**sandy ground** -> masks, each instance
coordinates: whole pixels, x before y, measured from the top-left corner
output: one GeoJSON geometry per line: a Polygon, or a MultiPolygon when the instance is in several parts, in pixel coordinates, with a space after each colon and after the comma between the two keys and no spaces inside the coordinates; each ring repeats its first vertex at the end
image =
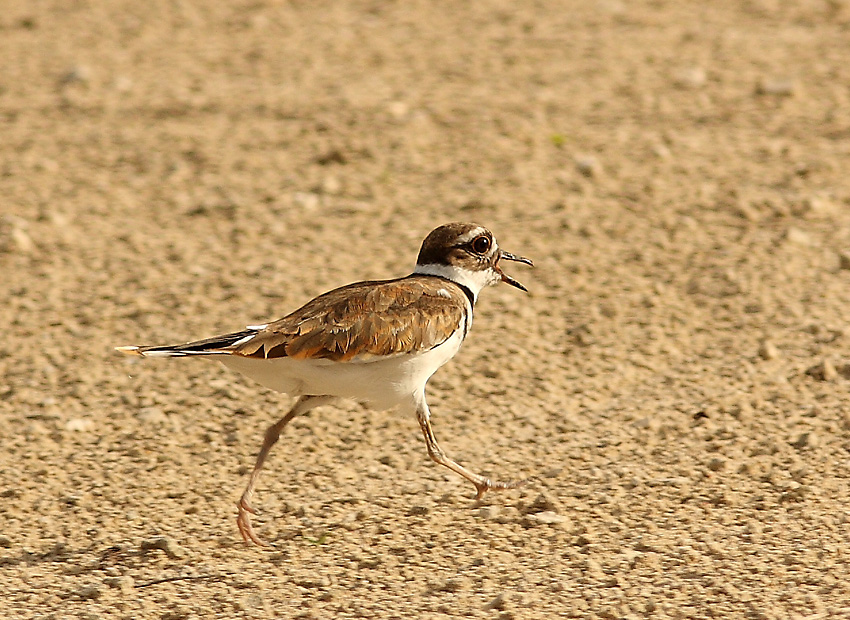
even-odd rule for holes
{"type": "Polygon", "coordinates": [[[85,2],[6,1],[0,14],[0,322],[5,336],[0,343],[0,616],[7,618],[552,618],[850,618],[850,178],[850,3],[843,0],[479,2],[85,2]],[[357,280],[407,274],[426,232],[453,219],[491,226],[504,248],[536,259],[536,270],[512,269],[532,292],[503,287],[483,292],[473,331],[460,353],[428,385],[436,432],[447,452],[472,469],[499,478],[536,477],[528,487],[472,501],[472,486],[429,461],[415,420],[349,405],[322,408],[293,424],[273,454],[256,499],[259,532],[276,545],[271,552],[243,545],[235,528],[235,505],[266,427],[292,403],[214,364],[183,360],[134,361],[113,353],[114,345],[186,341],[277,318],[323,290],[357,280]]]}

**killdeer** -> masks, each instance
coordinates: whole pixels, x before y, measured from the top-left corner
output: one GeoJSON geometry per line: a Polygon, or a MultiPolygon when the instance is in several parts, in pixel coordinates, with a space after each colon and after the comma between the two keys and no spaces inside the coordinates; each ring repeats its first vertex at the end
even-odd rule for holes
{"type": "Polygon", "coordinates": [[[179,345],[116,347],[119,352],[147,357],[181,357],[200,356],[216,360],[271,389],[298,397],[290,411],[267,429],[252,472],[238,504],[237,526],[245,542],[266,545],[252,529],[251,515],[256,513],[251,503],[262,467],[283,429],[292,419],[340,397],[355,400],[380,411],[396,406],[417,416],[430,458],[470,481],[476,487],[476,500],[489,490],[516,488],[520,482],[497,482],[470,471],[447,456],[436,441],[425,396],[425,385],[434,372],[456,355],[472,324],[474,305],[482,288],[502,281],[526,292],[524,285],[502,271],[501,261],[514,261],[531,265],[533,261],[501,250],[490,230],[472,223],[452,223],[435,228],[423,241],[413,274],[397,279],[352,283],[319,296],[283,318],[267,324],[246,326],[245,330],[179,345]]]}

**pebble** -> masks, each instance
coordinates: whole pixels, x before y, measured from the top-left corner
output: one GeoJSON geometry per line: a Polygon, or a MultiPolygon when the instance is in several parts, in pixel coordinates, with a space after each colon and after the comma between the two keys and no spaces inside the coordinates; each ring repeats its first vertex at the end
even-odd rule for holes
{"type": "Polygon", "coordinates": [[[12,542],[10,538],[9,537],[4,535],[0,535],[0,548],[9,548],[12,546],[12,542]]]}
{"type": "Polygon", "coordinates": [[[734,209],[737,215],[743,219],[753,222],[760,220],[762,216],[760,211],[751,201],[742,199],[735,204],[734,209]]]}
{"type": "Polygon", "coordinates": [[[793,80],[785,78],[764,78],[758,81],[756,89],[757,94],[762,95],[766,95],[780,97],[786,97],[793,96],[798,88],[793,80]]]}
{"type": "Polygon", "coordinates": [[[801,214],[815,216],[825,216],[835,213],[838,209],[835,202],[823,196],[810,196],[803,199],[800,204],[799,210],[801,214]]]}
{"type": "Polygon", "coordinates": [[[791,444],[795,449],[803,449],[816,447],[819,443],[819,439],[817,435],[809,430],[800,434],[791,444]]]}
{"type": "Polygon", "coordinates": [[[581,155],[575,158],[575,165],[577,170],[583,175],[589,178],[599,176],[601,172],[601,166],[596,158],[592,156],[581,155]]]}
{"type": "Polygon", "coordinates": [[[96,585],[88,585],[80,588],[73,592],[72,596],[81,600],[94,600],[100,598],[101,594],[101,589],[96,585]]]}
{"type": "Polygon", "coordinates": [[[388,110],[390,114],[396,121],[400,121],[404,120],[409,116],[410,108],[408,104],[402,101],[393,101],[388,104],[388,110]]]}
{"type": "Polygon", "coordinates": [[[35,245],[28,233],[21,228],[14,228],[11,233],[11,239],[15,247],[21,252],[26,254],[30,253],[35,249],[35,245]]]}
{"type": "Polygon", "coordinates": [[[27,222],[21,218],[13,216],[0,217],[0,252],[8,253],[17,252],[28,254],[35,250],[35,245],[28,233],[26,231],[27,222]]]}
{"type": "Polygon", "coordinates": [[[159,550],[163,551],[169,558],[176,559],[185,556],[185,551],[171,539],[166,537],[159,537],[142,541],[140,548],[142,551],[159,550]]]}
{"type": "Polygon", "coordinates": [[[430,510],[427,506],[423,505],[416,505],[411,507],[408,511],[408,516],[423,516],[428,514],[430,510]]]}
{"type": "Polygon", "coordinates": [[[85,432],[93,430],[95,425],[91,419],[79,418],[75,418],[67,421],[65,425],[65,429],[72,432],[85,432]]]}
{"type": "Polygon", "coordinates": [[[497,519],[500,515],[500,511],[498,506],[482,506],[478,512],[478,516],[484,519],[493,520],[497,519]]]}
{"type": "Polygon", "coordinates": [[[322,180],[321,187],[321,193],[329,195],[339,195],[342,191],[342,184],[338,177],[333,175],[328,175],[322,180]]]}
{"type": "Polygon", "coordinates": [[[761,344],[758,351],[758,355],[765,360],[770,360],[777,359],[780,354],[778,349],[775,344],[768,340],[764,340],[761,344]]]}
{"type": "Polygon", "coordinates": [[[706,81],[706,73],[704,69],[700,67],[691,67],[679,70],[674,75],[674,83],[681,88],[685,88],[694,89],[702,87],[706,81]]]}
{"type": "Polygon", "coordinates": [[[652,146],[652,151],[655,156],[661,159],[669,159],[672,155],[671,150],[664,144],[659,143],[652,146]]]}
{"type": "Polygon", "coordinates": [[[522,511],[527,514],[534,513],[540,513],[546,511],[556,513],[558,510],[558,505],[555,499],[546,493],[540,493],[530,505],[522,511]]]}
{"type": "Polygon", "coordinates": [[[838,372],[833,363],[830,360],[826,359],[820,363],[807,369],[806,374],[820,381],[834,381],[838,376],[838,372]]]}
{"type": "Polygon", "coordinates": [[[128,594],[134,591],[135,587],[135,580],[130,575],[122,575],[124,576],[106,577],[103,582],[107,587],[118,589],[124,594],[128,594]]]}
{"type": "Polygon", "coordinates": [[[503,593],[499,593],[496,597],[492,599],[485,605],[485,609],[490,610],[501,610],[505,608],[506,604],[506,595],[503,593]]]}
{"type": "Polygon", "coordinates": [[[530,526],[539,524],[550,525],[563,525],[567,520],[567,518],[552,511],[545,511],[526,515],[526,520],[530,526]]]}
{"type": "Polygon", "coordinates": [[[645,429],[650,428],[652,421],[650,417],[647,416],[634,420],[631,424],[632,427],[638,429],[645,429]]]}
{"type": "Polygon", "coordinates": [[[708,468],[712,471],[718,472],[724,469],[726,465],[725,459],[715,457],[710,460],[708,464],[708,468]]]}
{"type": "Polygon", "coordinates": [[[61,76],[59,81],[61,85],[65,85],[79,83],[83,84],[89,82],[91,78],[91,70],[86,65],[77,65],[69,69],[61,76]]]}
{"type": "Polygon", "coordinates": [[[470,589],[470,582],[467,578],[460,577],[447,579],[437,590],[452,593],[470,589]]]}
{"type": "Polygon", "coordinates": [[[295,205],[307,211],[315,210],[319,206],[321,198],[318,194],[311,192],[295,192],[292,197],[295,205]]]}
{"type": "Polygon", "coordinates": [[[161,408],[154,406],[150,406],[141,408],[136,415],[137,419],[144,424],[160,424],[166,421],[167,418],[164,412],[161,408]]]}
{"type": "Polygon", "coordinates": [[[839,265],[840,269],[845,270],[850,270],[850,251],[843,251],[839,253],[839,265]]]}
{"type": "Polygon", "coordinates": [[[813,241],[811,237],[807,232],[795,227],[789,227],[786,233],[786,238],[789,242],[800,245],[807,246],[813,245],[813,241]]]}

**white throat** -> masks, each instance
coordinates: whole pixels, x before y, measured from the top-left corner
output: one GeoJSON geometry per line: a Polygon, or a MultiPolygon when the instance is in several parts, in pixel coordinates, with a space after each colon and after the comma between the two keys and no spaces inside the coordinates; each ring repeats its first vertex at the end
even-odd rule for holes
{"type": "Polygon", "coordinates": [[[414,274],[429,275],[437,276],[450,280],[467,288],[472,292],[473,297],[476,301],[481,290],[485,287],[496,283],[499,279],[497,275],[491,270],[480,270],[472,271],[454,266],[441,264],[431,264],[421,265],[417,264],[414,270],[414,274]]]}

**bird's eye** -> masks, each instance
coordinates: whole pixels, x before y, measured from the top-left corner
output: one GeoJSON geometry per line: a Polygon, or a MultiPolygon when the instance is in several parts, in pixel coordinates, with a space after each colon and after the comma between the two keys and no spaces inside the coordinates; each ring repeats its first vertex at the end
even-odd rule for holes
{"type": "Polygon", "coordinates": [[[482,235],[474,239],[471,243],[471,248],[475,253],[483,255],[488,252],[491,246],[491,240],[486,236],[482,235]]]}

